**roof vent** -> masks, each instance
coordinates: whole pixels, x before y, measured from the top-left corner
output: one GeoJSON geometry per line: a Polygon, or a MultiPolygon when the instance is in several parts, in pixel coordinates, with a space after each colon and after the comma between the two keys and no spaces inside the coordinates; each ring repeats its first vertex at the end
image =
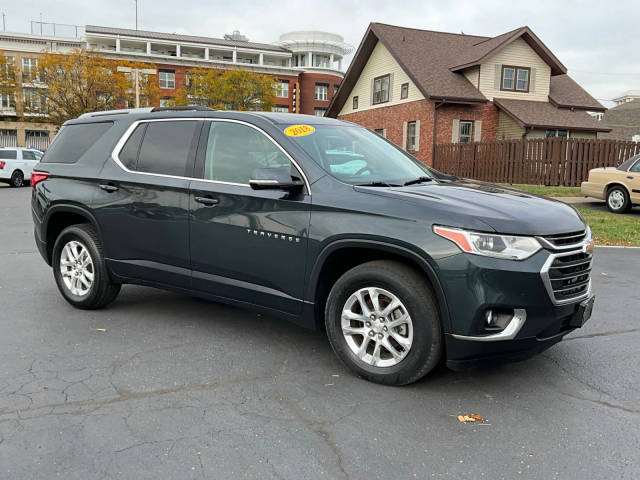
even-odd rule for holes
{"type": "Polygon", "coordinates": [[[248,42],[249,40],[250,39],[246,36],[241,34],[239,30],[235,30],[230,34],[225,34],[224,37],[225,40],[239,41],[248,42]]]}

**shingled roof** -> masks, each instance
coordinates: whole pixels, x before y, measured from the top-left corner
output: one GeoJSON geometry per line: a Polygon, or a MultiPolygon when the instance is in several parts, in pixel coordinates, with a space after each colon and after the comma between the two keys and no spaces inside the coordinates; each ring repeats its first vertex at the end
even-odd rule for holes
{"type": "Polygon", "coordinates": [[[452,103],[486,103],[487,99],[460,71],[465,68],[483,63],[500,50],[521,37],[551,68],[552,80],[550,98],[558,107],[597,110],[606,109],[566,75],[566,68],[528,27],[521,27],[496,37],[488,37],[423,30],[371,22],[338,91],[329,107],[327,115],[335,117],[339,114],[378,41],[386,48],[426,99],[443,100],[452,103]]]}
{"type": "Polygon", "coordinates": [[[555,128],[597,132],[608,132],[611,130],[591,116],[584,110],[574,110],[559,108],[548,102],[494,98],[494,104],[513,119],[517,123],[524,128],[555,128]]]}

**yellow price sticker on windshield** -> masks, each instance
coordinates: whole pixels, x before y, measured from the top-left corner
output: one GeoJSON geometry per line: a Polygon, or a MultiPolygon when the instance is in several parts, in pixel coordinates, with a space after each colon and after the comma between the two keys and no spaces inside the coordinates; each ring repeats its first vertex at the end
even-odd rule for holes
{"type": "Polygon", "coordinates": [[[315,128],[309,125],[293,125],[286,128],[283,132],[288,136],[296,137],[308,135],[314,133],[315,128]]]}

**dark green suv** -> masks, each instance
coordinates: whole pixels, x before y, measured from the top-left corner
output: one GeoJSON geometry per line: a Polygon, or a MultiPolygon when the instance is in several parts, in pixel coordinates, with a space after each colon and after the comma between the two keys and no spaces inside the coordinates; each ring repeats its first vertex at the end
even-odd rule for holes
{"type": "Polygon", "coordinates": [[[429,168],[377,134],[351,123],[300,115],[217,111],[194,107],[178,111],[160,108],[87,114],[65,124],[32,176],[32,204],[37,246],[52,270],[59,290],[67,301],[79,308],[101,308],[116,298],[122,284],[131,283],[175,290],[274,314],[309,328],[325,328],[335,353],[353,370],[367,379],[386,384],[405,384],[418,380],[444,359],[450,368],[461,368],[487,360],[525,358],[556,343],[589,318],[593,304],[590,279],[593,246],[589,229],[573,207],[507,188],[445,175],[429,168]]]}

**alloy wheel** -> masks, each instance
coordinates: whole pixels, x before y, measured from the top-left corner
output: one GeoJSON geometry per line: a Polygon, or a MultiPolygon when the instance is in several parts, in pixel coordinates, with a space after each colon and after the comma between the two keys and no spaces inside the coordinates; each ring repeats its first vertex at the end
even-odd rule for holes
{"type": "Polygon", "coordinates": [[[413,341],[413,323],[408,311],[404,305],[392,292],[376,287],[367,287],[358,290],[348,298],[342,310],[341,319],[342,333],[350,349],[360,360],[369,365],[379,367],[392,367],[401,362],[409,352],[413,341]]]}
{"type": "Polygon", "coordinates": [[[86,246],[77,240],[72,240],[65,244],[61,251],[60,258],[60,269],[63,281],[66,287],[73,295],[80,296],[86,295],[90,290],[94,280],[94,276],[95,272],[92,258],[86,246]]]}

